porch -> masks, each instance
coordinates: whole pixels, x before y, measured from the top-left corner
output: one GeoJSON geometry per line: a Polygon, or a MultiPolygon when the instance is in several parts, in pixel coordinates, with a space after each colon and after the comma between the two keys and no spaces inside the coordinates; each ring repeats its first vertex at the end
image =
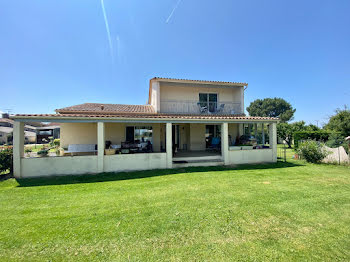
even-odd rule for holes
{"type": "Polygon", "coordinates": [[[65,154],[53,157],[27,158],[24,154],[23,133],[24,122],[33,120],[17,118],[14,127],[14,175],[19,178],[42,176],[126,171],[171,168],[175,167],[194,166],[225,165],[245,163],[276,162],[276,126],[275,122],[265,123],[244,122],[240,121],[222,122],[222,120],[212,121],[188,121],[180,120],[171,122],[155,120],[140,120],[136,121],[91,119],[75,120],[54,119],[55,122],[61,122],[61,148],[68,149],[71,144],[95,145],[96,152],[84,154],[65,154]],[[239,138],[243,136],[247,130],[257,134],[259,130],[256,125],[262,125],[263,141],[265,148],[261,145],[243,149],[243,147],[233,149],[234,145],[239,143],[239,138]],[[146,151],[141,150],[133,151],[122,150],[125,143],[151,145],[146,151]],[[119,149],[111,154],[107,153],[112,145],[119,149]],[[268,134],[269,146],[265,140],[264,129],[268,134]]]}

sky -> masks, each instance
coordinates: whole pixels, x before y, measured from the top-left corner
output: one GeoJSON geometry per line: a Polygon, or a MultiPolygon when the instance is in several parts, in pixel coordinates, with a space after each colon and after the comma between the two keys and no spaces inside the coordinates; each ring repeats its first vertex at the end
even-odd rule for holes
{"type": "Polygon", "coordinates": [[[149,78],[162,77],[241,82],[249,83],[245,96],[245,107],[257,98],[278,97],[286,99],[296,110],[294,121],[304,120],[308,123],[319,124],[325,123],[334,110],[350,104],[350,0],[315,1],[247,0],[146,0],[56,0],[0,0],[0,111],[11,109],[11,113],[54,113],[55,109],[86,102],[132,104],[147,104],[149,78]]]}

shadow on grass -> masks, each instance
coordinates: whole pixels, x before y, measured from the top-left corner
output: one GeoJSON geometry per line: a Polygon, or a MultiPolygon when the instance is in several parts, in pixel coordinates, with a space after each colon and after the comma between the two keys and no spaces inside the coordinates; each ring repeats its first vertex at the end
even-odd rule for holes
{"type": "Polygon", "coordinates": [[[299,166],[303,166],[301,164],[290,162],[276,162],[278,163],[262,164],[255,164],[231,166],[222,166],[200,167],[192,167],[172,169],[161,169],[141,171],[126,172],[110,173],[88,174],[80,175],[68,175],[45,177],[32,178],[16,179],[20,187],[42,186],[49,185],[78,184],[76,183],[89,183],[113,181],[137,179],[152,177],[171,175],[183,173],[208,172],[222,171],[235,170],[252,170],[265,169],[288,168],[299,166]]]}

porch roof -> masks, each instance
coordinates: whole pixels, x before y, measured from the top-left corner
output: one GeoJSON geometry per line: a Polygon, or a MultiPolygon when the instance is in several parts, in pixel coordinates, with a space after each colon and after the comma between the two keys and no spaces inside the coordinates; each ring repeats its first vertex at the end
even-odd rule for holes
{"type": "Polygon", "coordinates": [[[35,120],[40,121],[71,122],[100,122],[98,121],[107,122],[156,122],[160,123],[171,122],[234,122],[238,123],[247,122],[278,122],[279,118],[267,117],[254,117],[242,115],[226,115],[204,114],[166,114],[162,113],[154,114],[83,114],[68,114],[18,114],[10,117],[13,119],[19,121],[24,121],[35,120]]]}

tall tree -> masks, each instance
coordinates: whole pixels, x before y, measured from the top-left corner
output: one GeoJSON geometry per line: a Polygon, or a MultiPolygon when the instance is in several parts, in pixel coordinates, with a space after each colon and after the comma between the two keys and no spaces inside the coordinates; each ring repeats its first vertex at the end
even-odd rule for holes
{"type": "Polygon", "coordinates": [[[330,117],[329,121],[325,126],[324,128],[330,130],[340,132],[342,136],[346,136],[345,137],[350,135],[350,111],[345,105],[344,109],[339,109],[335,110],[336,114],[330,117]]]}
{"type": "Polygon", "coordinates": [[[292,106],[292,105],[285,100],[281,98],[266,98],[264,99],[258,99],[254,101],[247,107],[247,111],[248,111],[250,116],[273,117],[279,117],[282,123],[283,122],[287,122],[293,119],[293,116],[296,110],[292,106]]]}
{"type": "Polygon", "coordinates": [[[281,139],[285,140],[288,145],[289,148],[291,148],[293,137],[294,132],[301,131],[306,129],[309,127],[305,126],[305,121],[299,121],[290,124],[288,123],[279,123],[277,126],[277,134],[281,139]]]}

